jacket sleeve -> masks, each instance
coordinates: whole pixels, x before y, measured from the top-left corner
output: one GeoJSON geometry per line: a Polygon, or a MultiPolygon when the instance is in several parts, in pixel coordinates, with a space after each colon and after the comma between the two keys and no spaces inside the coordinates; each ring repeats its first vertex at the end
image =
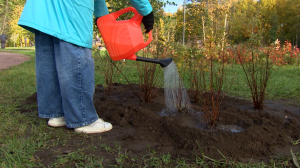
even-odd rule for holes
{"type": "MultiPolygon", "coordinates": [[[[145,16],[149,14],[153,10],[151,5],[149,1],[147,0],[129,0],[131,4],[138,12],[140,14],[143,16],[145,16]]],[[[105,0],[95,0],[94,7],[94,14],[95,18],[96,18],[109,14],[107,6],[105,2],[105,0]]]]}
{"type": "Polygon", "coordinates": [[[96,18],[109,14],[107,6],[105,2],[105,0],[95,0],[94,5],[94,14],[95,18],[96,18]]]}
{"type": "Polygon", "coordinates": [[[151,5],[149,1],[147,0],[130,0],[131,5],[138,11],[138,13],[142,15],[143,16],[145,16],[152,12],[152,10],[153,10],[151,5]]]}

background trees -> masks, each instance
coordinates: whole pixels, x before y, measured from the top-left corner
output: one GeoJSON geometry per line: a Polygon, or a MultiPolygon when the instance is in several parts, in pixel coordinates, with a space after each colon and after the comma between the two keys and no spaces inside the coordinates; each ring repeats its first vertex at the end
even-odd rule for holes
{"type": "MultiPolygon", "coordinates": [[[[300,0],[259,0],[261,1],[253,0],[191,0],[186,9],[186,39],[189,36],[202,36],[203,40],[209,38],[214,41],[216,45],[221,45],[224,34],[226,42],[230,44],[236,44],[244,42],[249,42],[256,45],[268,45],[278,39],[282,42],[288,40],[294,45],[298,44],[299,48],[299,43],[300,10],[296,10],[300,8],[300,0]]],[[[179,9],[176,15],[177,24],[176,27],[176,40],[182,39],[183,10],[179,9]]]]}
{"type": "Polygon", "coordinates": [[[1,5],[0,12],[0,20],[1,24],[0,29],[0,33],[4,33],[8,35],[8,45],[13,46],[22,46],[22,42],[24,44],[26,38],[30,41],[34,41],[34,34],[18,26],[17,23],[21,14],[26,1],[27,0],[0,0],[0,7],[1,5]]]}
{"type": "Polygon", "coordinates": [[[6,24],[10,22],[11,16],[13,13],[14,8],[18,5],[24,5],[26,1],[27,0],[0,0],[0,25],[1,23],[0,29],[0,33],[5,32],[6,32],[9,27],[9,26],[6,24]]]}

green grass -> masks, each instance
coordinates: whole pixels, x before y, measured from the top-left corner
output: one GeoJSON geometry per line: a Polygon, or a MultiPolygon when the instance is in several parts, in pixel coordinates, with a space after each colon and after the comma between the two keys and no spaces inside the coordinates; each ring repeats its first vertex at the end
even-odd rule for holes
{"type": "Polygon", "coordinates": [[[278,99],[298,99],[299,101],[300,95],[300,66],[287,66],[279,67],[277,66],[273,68],[272,75],[269,83],[268,84],[267,93],[271,98],[278,99]]]}
{"type": "MultiPolygon", "coordinates": [[[[271,70],[271,75],[267,85],[266,93],[267,99],[300,99],[300,66],[274,66],[271,70]]],[[[226,83],[228,86],[230,83],[229,81],[233,81],[231,88],[228,92],[230,95],[248,98],[252,98],[251,97],[250,89],[247,84],[247,80],[243,70],[242,70],[240,65],[234,65],[228,70],[227,74],[229,74],[227,77],[228,81],[226,83]]]]}
{"type": "Polygon", "coordinates": [[[6,47],[5,49],[1,49],[0,51],[4,51],[11,50],[15,51],[20,50],[35,50],[35,47],[6,47]]]}
{"type": "Polygon", "coordinates": [[[28,55],[31,59],[31,60],[24,63],[18,66],[14,66],[9,68],[10,69],[0,71],[0,82],[1,80],[0,87],[1,92],[0,99],[0,103],[8,103],[12,100],[19,102],[35,92],[35,68],[34,55],[35,55],[34,51],[18,51],[17,53],[28,55]]]}
{"type": "MultiPolygon", "coordinates": [[[[54,129],[47,126],[45,119],[41,119],[37,117],[37,112],[24,114],[18,113],[18,107],[27,97],[36,92],[35,79],[35,67],[34,50],[15,50],[14,52],[27,55],[32,59],[22,64],[0,71],[0,146],[0,167],[42,167],[40,160],[32,155],[39,150],[45,150],[54,149],[58,146],[65,146],[74,139],[71,137],[75,135],[82,137],[82,143],[78,145],[78,148],[66,155],[60,155],[51,163],[51,167],[67,167],[74,164],[78,167],[100,167],[106,162],[106,158],[87,153],[86,151],[101,150],[112,154],[117,164],[110,166],[115,167],[174,167],[175,164],[179,167],[286,167],[291,157],[277,158],[272,161],[267,165],[263,163],[255,164],[250,163],[246,164],[232,161],[226,159],[218,160],[204,156],[191,156],[191,160],[179,159],[181,158],[174,159],[169,155],[161,155],[149,149],[149,153],[144,156],[142,160],[138,160],[135,165],[126,165],[126,160],[137,160],[118,146],[111,148],[104,143],[96,147],[91,144],[87,147],[82,146],[87,138],[94,138],[87,135],[78,134],[70,131],[66,134],[60,129],[54,129]]],[[[300,97],[300,77],[300,71],[298,66],[287,66],[285,67],[274,67],[272,77],[270,80],[267,91],[269,98],[276,99],[296,99],[300,97]]],[[[242,97],[250,97],[249,89],[246,85],[246,81],[243,70],[237,64],[229,68],[228,78],[230,81],[234,80],[233,84],[228,92],[231,95],[242,97]]],[[[126,76],[130,83],[138,83],[138,77],[135,62],[127,60],[122,71],[126,76]]],[[[100,72],[101,63],[96,61],[96,84],[102,84],[104,80],[100,72]]],[[[122,83],[128,83],[121,74],[115,82],[122,83]]],[[[295,154],[300,162],[300,155],[299,152],[295,154]]],[[[299,142],[299,139],[295,144],[299,142]]]]}

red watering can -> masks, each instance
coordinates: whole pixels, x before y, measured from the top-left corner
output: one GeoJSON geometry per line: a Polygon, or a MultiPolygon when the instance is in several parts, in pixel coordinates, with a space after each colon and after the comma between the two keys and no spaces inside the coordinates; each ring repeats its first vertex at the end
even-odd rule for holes
{"type": "Polygon", "coordinates": [[[144,41],[143,34],[140,26],[143,18],[137,11],[134,7],[129,7],[118,11],[101,17],[97,21],[97,25],[103,39],[106,47],[112,60],[116,61],[124,59],[156,63],[161,65],[161,67],[166,67],[172,62],[172,58],[164,59],[152,59],[143,57],[139,57],[134,54],[144,48],[152,41],[152,31],[148,32],[149,38],[145,43],[144,41]],[[135,14],[130,20],[117,21],[116,19],[123,14],[130,11],[131,11],[135,14]]]}

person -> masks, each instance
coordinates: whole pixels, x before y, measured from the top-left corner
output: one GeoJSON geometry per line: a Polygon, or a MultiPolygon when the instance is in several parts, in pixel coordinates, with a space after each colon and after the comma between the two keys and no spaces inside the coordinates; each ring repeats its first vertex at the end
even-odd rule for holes
{"type": "Polygon", "coordinates": [[[97,45],[100,50],[102,46],[100,37],[97,35],[96,36],[96,47],[97,45]]]}
{"type": "Polygon", "coordinates": [[[3,33],[0,35],[1,45],[1,49],[5,49],[7,36],[3,33]]]}
{"type": "MultiPolygon", "coordinates": [[[[38,114],[39,118],[49,118],[48,125],[54,127],[60,127],[65,126],[69,128],[74,128],[75,132],[92,133],[101,133],[112,129],[112,124],[103,120],[98,116],[93,103],[93,97],[95,86],[95,79],[94,60],[92,56],[93,22],[93,17],[98,18],[109,13],[104,0],[44,0],[27,0],[17,25],[35,33],[36,58],[36,75],[38,114]]],[[[130,0],[133,7],[143,16],[142,22],[147,32],[153,29],[154,19],[152,6],[148,0],[130,0]]]]}

